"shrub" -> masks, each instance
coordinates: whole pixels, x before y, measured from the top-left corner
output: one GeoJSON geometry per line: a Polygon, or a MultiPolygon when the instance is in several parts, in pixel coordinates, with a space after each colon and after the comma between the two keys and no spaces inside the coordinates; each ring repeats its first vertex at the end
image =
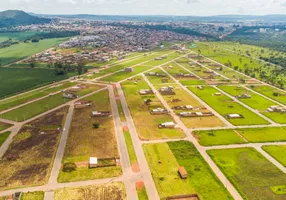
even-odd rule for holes
{"type": "Polygon", "coordinates": [[[63,169],[61,170],[64,172],[70,172],[78,170],[77,169],[77,167],[75,163],[73,163],[69,162],[71,163],[66,163],[63,165],[63,169]]]}
{"type": "Polygon", "coordinates": [[[96,123],[95,124],[94,122],[93,127],[97,129],[98,128],[100,127],[100,124],[96,123]]]}

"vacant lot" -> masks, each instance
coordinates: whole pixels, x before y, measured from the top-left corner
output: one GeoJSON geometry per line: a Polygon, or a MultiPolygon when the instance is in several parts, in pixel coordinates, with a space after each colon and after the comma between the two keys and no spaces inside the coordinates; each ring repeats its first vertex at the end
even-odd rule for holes
{"type": "Polygon", "coordinates": [[[244,199],[259,200],[266,200],[273,199],[282,200],[286,198],[286,193],[279,195],[272,191],[272,187],[285,185],[286,181],[286,175],[253,148],[240,148],[236,149],[232,149],[214,150],[207,151],[217,165],[237,189],[244,199]]]}
{"type": "Polygon", "coordinates": [[[45,184],[48,180],[59,140],[61,133],[61,128],[64,124],[65,118],[68,111],[68,107],[64,107],[33,121],[27,124],[23,125],[19,132],[13,139],[13,141],[0,162],[0,167],[2,172],[0,175],[0,184],[1,190],[11,188],[24,187],[45,184]]]}
{"type": "MultiPolygon", "coordinates": [[[[185,106],[190,105],[194,107],[196,109],[188,112],[209,112],[207,109],[194,98],[184,90],[184,89],[177,85],[173,86],[175,87],[174,92],[175,90],[176,95],[164,95],[163,97],[167,102],[172,109],[175,106],[185,106]],[[176,99],[180,100],[179,102],[173,100],[176,99]]],[[[211,116],[207,117],[181,117],[181,119],[185,125],[189,128],[193,128],[212,127],[220,127],[225,126],[223,122],[218,118],[215,116],[211,116]]],[[[186,110],[174,110],[175,113],[178,114],[182,112],[186,112],[186,110]]]]}
{"type": "Polygon", "coordinates": [[[239,96],[247,94],[251,96],[251,98],[240,98],[239,100],[252,108],[258,111],[262,114],[276,122],[279,123],[283,124],[286,123],[286,115],[282,113],[276,112],[268,112],[267,109],[268,108],[276,104],[273,102],[243,87],[233,86],[219,86],[219,88],[220,88],[229,94],[235,97],[235,96],[239,96]]]}
{"type": "Polygon", "coordinates": [[[39,89],[26,93],[15,96],[11,98],[0,101],[0,111],[2,111],[28,102],[36,99],[39,98],[43,97],[52,93],[57,92],[64,89],[75,85],[77,83],[67,82],[65,83],[57,84],[52,86],[43,88],[44,89],[39,89]]]}
{"type": "Polygon", "coordinates": [[[56,190],[54,196],[53,200],[89,200],[93,199],[95,200],[99,199],[118,200],[125,200],[127,199],[124,185],[123,183],[110,183],[112,184],[97,185],[93,185],[74,188],[65,188],[56,190]]]}
{"type": "Polygon", "coordinates": [[[190,142],[182,141],[178,142],[162,143],[144,145],[143,148],[156,186],[161,199],[164,199],[169,196],[197,193],[201,199],[207,200],[208,199],[213,200],[213,198],[222,200],[225,199],[232,199],[232,198],[219,180],[212,171],[196,149],[190,142]],[[188,179],[181,179],[178,174],[178,170],[179,166],[183,166],[186,170],[188,174],[188,179]]]}
{"type": "Polygon", "coordinates": [[[23,193],[21,199],[22,200],[44,200],[44,192],[42,191],[39,191],[35,192],[31,192],[23,193]]]}
{"type": "Polygon", "coordinates": [[[0,132],[12,126],[11,124],[3,123],[5,122],[0,122],[0,132]]]}
{"type": "Polygon", "coordinates": [[[66,74],[68,75],[59,76],[55,75],[54,71],[49,69],[36,69],[6,68],[1,68],[0,66],[0,99],[9,96],[23,92],[27,90],[34,89],[39,87],[45,85],[58,81],[66,79],[72,75],[76,75],[74,74],[66,74]]]}
{"type": "Polygon", "coordinates": [[[271,146],[271,145],[269,146],[264,146],[262,147],[264,151],[265,151],[273,157],[285,167],[286,167],[286,156],[285,158],[286,152],[286,146],[284,145],[279,145],[281,146],[275,145],[271,146]]]}
{"type": "Polygon", "coordinates": [[[165,73],[160,69],[156,68],[158,69],[155,69],[149,72],[145,73],[146,76],[151,83],[155,85],[165,84],[170,83],[174,83],[174,81],[165,73]],[[159,74],[159,76],[149,75],[149,73],[155,73],[159,74]]]}
{"type": "MultiPolygon", "coordinates": [[[[73,99],[70,99],[64,98],[62,93],[57,93],[59,94],[52,95],[40,100],[23,106],[14,110],[8,112],[1,115],[3,118],[8,119],[15,121],[24,121],[42,113],[49,111],[49,110],[66,103],[72,100],[73,99]]],[[[102,87],[103,86],[92,85],[90,85],[78,92],[77,93],[78,96],[83,96],[102,87]]]]}
{"type": "Polygon", "coordinates": [[[243,106],[224,95],[214,88],[210,86],[205,86],[203,90],[198,89],[200,88],[194,87],[188,87],[189,89],[209,105],[234,125],[252,125],[265,124],[269,124],[268,122],[256,114],[252,112],[243,106]],[[225,116],[229,114],[239,114],[243,117],[241,118],[233,119],[229,119],[225,116]]]}
{"type": "Polygon", "coordinates": [[[117,144],[112,116],[108,117],[91,117],[92,111],[111,111],[108,91],[104,90],[84,99],[92,102],[92,106],[84,108],[76,108],[74,111],[72,122],[67,143],[63,160],[63,164],[68,163],[74,163],[78,166],[78,169],[72,172],[65,172],[61,171],[58,180],[61,182],[65,182],[100,178],[118,176],[121,172],[120,166],[88,169],[89,157],[108,158],[119,157],[117,148],[117,144]],[[99,128],[94,128],[92,124],[100,124],[99,128]]]}
{"type": "Polygon", "coordinates": [[[159,129],[158,126],[161,123],[173,121],[173,118],[167,114],[163,115],[151,115],[149,111],[149,106],[145,105],[144,100],[148,99],[152,100],[150,107],[154,108],[163,107],[162,103],[158,100],[154,94],[141,96],[138,92],[142,89],[150,89],[148,85],[141,76],[138,76],[137,79],[141,79],[135,85],[133,81],[125,81],[122,85],[125,96],[136,127],[140,138],[144,140],[154,139],[169,138],[176,138],[185,137],[182,131],[178,129],[159,129]]]}
{"type": "Polygon", "coordinates": [[[6,131],[8,132],[1,133],[0,136],[0,148],[3,143],[4,143],[11,133],[12,132],[6,131]]]}
{"type": "Polygon", "coordinates": [[[283,104],[286,105],[286,92],[282,91],[267,85],[263,86],[251,86],[251,90],[252,89],[266,96],[283,104]]]}

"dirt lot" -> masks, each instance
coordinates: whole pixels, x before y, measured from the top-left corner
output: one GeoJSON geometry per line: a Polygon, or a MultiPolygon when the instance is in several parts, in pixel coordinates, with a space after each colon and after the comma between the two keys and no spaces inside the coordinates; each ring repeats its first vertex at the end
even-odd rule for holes
{"type": "Polygon", "coordinates": [[[123,183],[114,183],[110,184],[100,185],[89,186],[74,188],[65,188],[57,190],[56,191],[54,196],[54,200],[93,200],[91,199],[98,200],[104,199],[109,200],[126,200],[126,196],[125,189],[123,183]]]}
{"type": "Polygon", "coordinates": [[[46,183],[49,177],[53,161],[61,133],[61,127],[63,126],[69,106],[66,106],[24,125],[13,139],[12,143],[0,162],[1,173],[0,174],[0,189],[2,190],[10,188],[22,187],[23,186],[40,185],[46,183]]]}
{"type": "Polygon", "coordinates": [[[90,156],[93,156],[101,158],[118,157],[117,143],[116,141],[113,120],[113,116],[105,117],[91,117],[92,111],[110,111],[111,113],[111,108],[109,100],[109,94],[107,90],[104,90],[89,97],[84,99],[92,102],[92,106],[87,107],[83,108],[78,108],[74,110],[74,114],[65,152],[64,161],[73,162],[84,162],[88,161],[90,156]],[[100,127],[96,129],[93,126],[94,123],[98,123],[100,127]]]}

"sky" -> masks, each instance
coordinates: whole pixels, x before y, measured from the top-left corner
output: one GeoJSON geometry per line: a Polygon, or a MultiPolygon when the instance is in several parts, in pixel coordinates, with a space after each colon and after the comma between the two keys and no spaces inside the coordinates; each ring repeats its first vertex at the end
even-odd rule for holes
{"type": "Polygon", "coordinates": [[[177,15],[200,16],[206,16],[226,14],[250,14],[255,15],[278,14],[286,14],[286,0],[0,0],[0,11],[12,9],[23,10],[27,12],[31,12],[41,14],[76,14],[117,15],[177,15]]]}

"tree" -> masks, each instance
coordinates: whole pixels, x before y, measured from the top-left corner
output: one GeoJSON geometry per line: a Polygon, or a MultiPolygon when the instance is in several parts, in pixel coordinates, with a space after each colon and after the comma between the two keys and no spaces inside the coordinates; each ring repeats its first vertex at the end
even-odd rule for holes
{"type": "Polygon", "coordinates": [[[62,171],[65,172],[70,172],[78,170],[77,169],[77,167],[75,163],[70,162],[68,163],[64,163],[62,171]]]}
{"type": "Polygon", "coordinates": [[[29,64],[31,68],[35,68],[36,64],[36,62],[34,58],[33,58],[29,60],[29,64]]]}
{"type": "Polygon", "coordinates": [[[101,125],[97,123],[93,123],[93,128],[98,129],[100,126],[101,125]]]}

